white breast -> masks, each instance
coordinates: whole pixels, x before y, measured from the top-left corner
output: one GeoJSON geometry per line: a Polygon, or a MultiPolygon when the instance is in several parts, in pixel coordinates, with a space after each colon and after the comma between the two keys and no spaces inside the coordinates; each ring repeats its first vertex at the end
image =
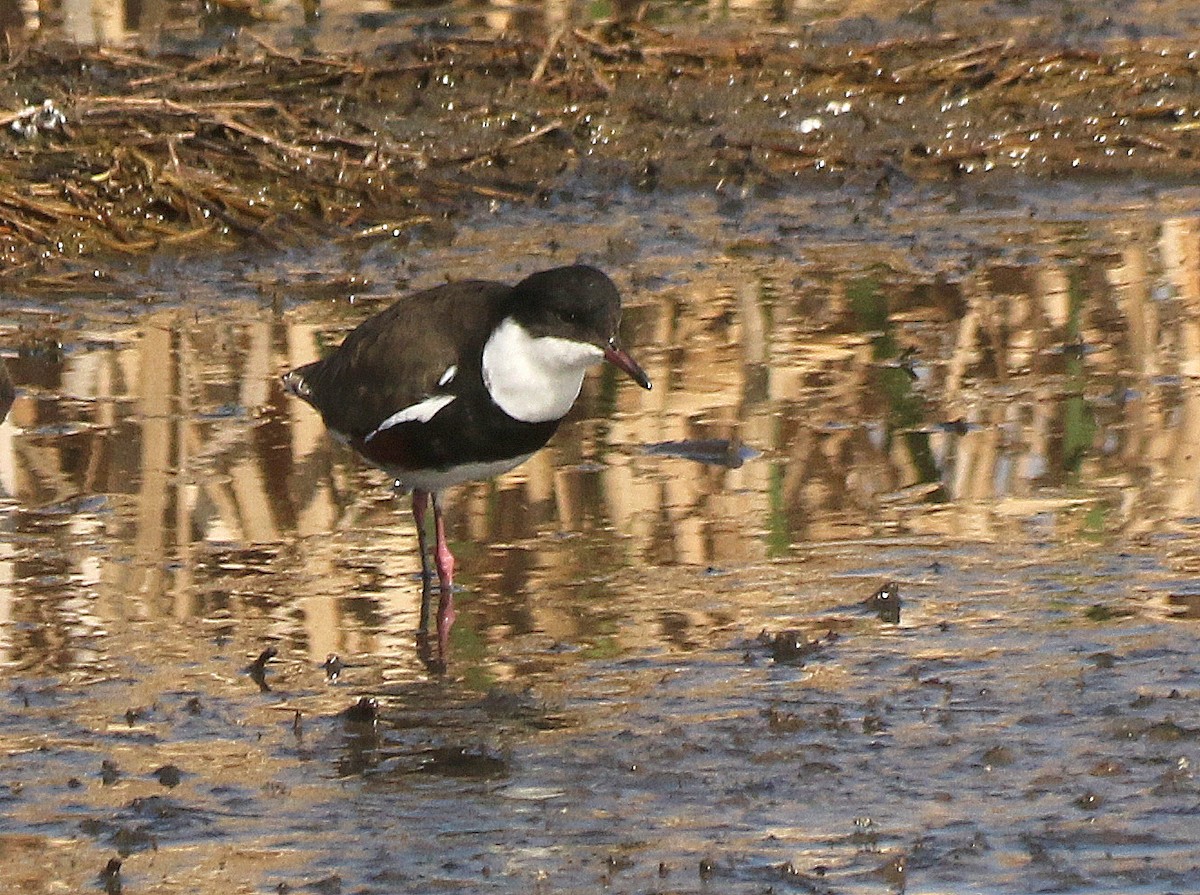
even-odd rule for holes
{"type": "Polygon", "coordinates": [[[519,421],[534,423],[559,419],[566,415],[577,397],[587,368],[603,359],[603,350],[590,344],[552,336],[534,337],[512,318],[506,318],[492,334],[485,345],[482,361],[482,372],[485,385],[492,399],[506,414],[519,421]]]}

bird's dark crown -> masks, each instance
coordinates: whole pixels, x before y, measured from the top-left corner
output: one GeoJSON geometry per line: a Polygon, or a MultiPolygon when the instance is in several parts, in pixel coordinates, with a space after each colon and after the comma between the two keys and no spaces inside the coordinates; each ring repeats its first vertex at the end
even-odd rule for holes
{"type": "Polygon", "coordinates": [[[572,265],[535,273],[516,285],[511,296],[510,315],[534,336],[554,336],[597,345],[603,347],[617,332],[620,320],[620,295],[612,281],[602,271],[587,265],[572,265]]]}

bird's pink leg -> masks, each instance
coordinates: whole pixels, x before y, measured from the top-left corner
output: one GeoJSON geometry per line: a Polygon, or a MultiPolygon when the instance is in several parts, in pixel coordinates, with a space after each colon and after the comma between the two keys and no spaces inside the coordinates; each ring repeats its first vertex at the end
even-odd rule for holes
{"type": "Polygon", "coordinates": [[[435,525],[435,558],[441,590],[437,616],[437,627],[439,646],[444,661],[447,657],[449,633],[456,616],[453,604],[453,583],[454,559],[446,540],[445,528],[441,504],[438,492],[433,492],[432,497],[435,525]]]}
{"type": "Polygon", "coordinates": [[[428,559],[429,555],[425,522],[426,514],[429,498],[429,493],[415,488],[412,493],[412,511],[417,531],[421,563],[422,581],[425,588],[430,587],[432,576],[428,559]]]}
{"type": "Polygon", "coordinates": [[[425,524],[430,492],[414,489],[412,493],[412,511],[417,532],[421,564],[422,589],[416,638],[418,654],[424,663],[433,670],[443,668],[442,657],[433,655],[430,649],[428,638],[431,605],[432,575],[429,563],[429,555],[427,531],[425,524]]]}

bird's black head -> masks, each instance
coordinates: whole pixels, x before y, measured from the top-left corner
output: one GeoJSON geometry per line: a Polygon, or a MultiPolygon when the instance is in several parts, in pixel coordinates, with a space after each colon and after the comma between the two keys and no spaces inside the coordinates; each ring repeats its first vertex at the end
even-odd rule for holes
{"type": "Polygon", "coordinates": [[[537,272],[514,286],[511,315],[534,337],[549,336],[593,344],[602,348],[617,334],[620,318],[620,294],[611,280],[601,270],[585,265],[574,265],[537,272]]]}
{"type": "Polygon", "coordinates": [[[514,286],[509,315],[535,338],[552,337],[593,345],[602,351],[605,359],[624,371],[645,388],[650,388],[650,380],[642,369],[620,346],[618,332],[621,315],[621,297],[615,285],[602,271],[587,265],[573,265],[537,272],[514,286]]]}

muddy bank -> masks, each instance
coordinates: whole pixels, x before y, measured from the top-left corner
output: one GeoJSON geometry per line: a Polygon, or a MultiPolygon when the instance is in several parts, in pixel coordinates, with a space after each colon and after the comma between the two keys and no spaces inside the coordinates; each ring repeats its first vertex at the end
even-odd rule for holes
{"type": "Polygon", "coordinates": [[[139,253],[162,247],[242,243],[278,245],[309,234],[363,239],[404,237],[419,229],[434,240],[449,219],[483,203],[540,203],[567,196],[580,180],[640,191],[703,188],[736,200],[797,188],[840,188],[886,196],[897,182],[997,177],[1001,171],[1044,177],[1132,175],[1171,180],[1192,177],[1200,166],[1200,58],[1186,41],[1107,42],[1099,49],[1064,49],[979,36],[919,37],[855,44],[812,42],[794,32],[705,40],[632,24],[602,23],[533,40],[453,38],[399,42],[361,59],[287,49],[248,36],[216,53],[144,55],[137,51],[55,46],[25,49],[5,67],[0,92],[3,153],[0,162],[1,265],[8,281],[73,286],[82,281],[71,260],[104,252],[139,253]]]}

